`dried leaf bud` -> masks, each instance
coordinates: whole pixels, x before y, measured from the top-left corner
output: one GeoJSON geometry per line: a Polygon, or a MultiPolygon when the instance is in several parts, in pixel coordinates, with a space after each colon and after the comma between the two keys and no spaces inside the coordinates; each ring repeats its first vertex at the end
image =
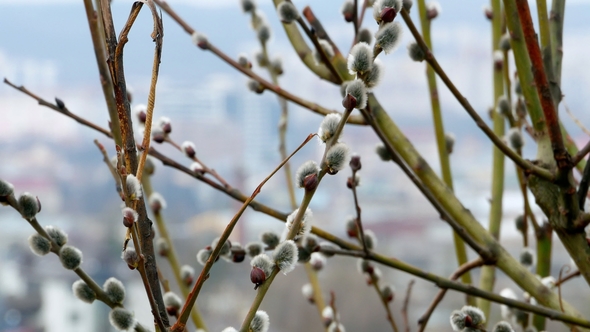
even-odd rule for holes
{"type": "Polygon", "coordinates": [[[531,249],[527,247],[526,247],[522,249],[522,250],[519,257],[520,263],[526,268],[531,268],[536,262],[536,257],[535,252],[531,249]]]}
{"type": "Polygon", "coordinates": [[[66,244],[68,240],[68,235],[62,230],[56,227],[50,225],[45,227],[45,229],[48,234],[52,239],[58,246],[62,246],[66,244]]]}
{"type": "Polygon", "coordinates": [[[277,8],[277,12],[280,20],[284,23],[288,24],[299,19],[300,15],[297,9],[293,4],[292,2],[288,1],[284,1],[279,4],[277,8]]]}
{"type": "Polygon", "coordinates": [[[269,247],[269,249],[273,249],[274,248],[278,245],[280,241],[280,237],[277,233],[269,231],[261,234],[261,241],[269,247]]]}
{"type": "Polygon", "coordinates": [[[213,250],[205,248],[198,251],[196,257],[198,263],[204,266],[211,255],[213,250]]]}
{"type": "Polygon", "coordinates": [[[260,310],[258,310],[250,323],[250,327],[249,331],[254,332],[266,332],[268,331],[270,322],[268,314],[264,311],[260,310]]]}
{"type": "Polygon", "coordinates": [[[20,207],[20,211],[23,218],[29,220],[35,217],[35,216],[40,210],[40,206],[38,198],[27,192],[25,192],[19,197],[18,202],[20,207]]]}
{"type": "Polygon", "coordinates": [[[188,141],[186,141],[182,143],[181,148],[182,152],[189,158],[194,158],[196,153],[195,150],[195,146],[192,142],[188,141]]]}
{"type": "Polygon", "coordinates": [[[256,285],[254,289],[256,289],[265,282],[266,278],[266,274],[265,273],[262,269],[255,266],[253,266],[251,270],[250,277],[252,283],[256,285]]]}
{"type": "Polygon", "coordinates": [[[375,35],[376,42],[376,46],[380,47],[387,54],[393,52],[397,47],[402,38],[403,31],[400,22],[392,22],[381,26],[375,35]]]}
{"type": "Polygon", "coordinates": [[[275,263],[281,272],[286,274],[294,269],[298,259],[298,250],[293,240],[288,240],[281,243],[277,246],[273,252],[273,258],[275,263]]]}
{"type": "Polygon", "coordinates": [[[326,263],[326,257],[321,253],[317,252],[313,252],[311,255],[310,260],[309,262],[312,268],[316,271],[318,271],[322,270],[326,263]]]}
{"type": "Polygon", "coordinates": [[[242,9],[245,12],[253,12],[256,8],[256,2],[253,0],[242,0],[240,1],[242,9]]]}
{"type": "Polygon", "coordinates": [[[368,74],[365,78],[364,81],[366,85],[366,87],[370,89],[373,88],[378,85],[383,75],[384,69],[383,62],[379,59],[375,59],[372,67],[368,74]]]}
{"type": "MultiPolygon", "coordinates": [[[[298,187],[302,188],[306,188],[306,181],[305,181],[308,176],[315,175],[317,181],[317,174],[318,176],[320,170],[318,164],[313,161],[310,160],[301,165],[298,169],[296,173],[296,179],[298,187]]],[[[320,133],[322,129],[320,126],[320,133]]]]}
{"type": "Polygon", "coordinates": [[[353,1],[349,0],[345,0],[341,8],[341,12],[346,22],[352,22],[354,19],[354,14],[355,10],[353,1]]]}
{"type": "Polygon", "coordinates": [[[373,51],[369,44],[364,42],[359,42],[353,46],[347,59],[347,66],[350,74],[353,75],[355,74],[360,75],[367,73],[371,70],[373,63],[373,51]]]}
{"type": "Polygon", "coordinates": [[[194,44],[200,48],[204,50],[208,48],[208,41],[207,37],[203,34],[199,33],[195,31],[191,36],[191,38],[194,44]]]}
{"type": "Polygon", "coordinates": [[[395,288],[393,285],[385,284],[386,285],[382,285],[380,289],[380,293],[383,300],[387,302],[392,302],[394,298],[395,294],[395,288]]]}
{"type": "Polygon", "coordinates": [[[514,332],[513,328],[512,327],[508,322],[502,321],[500,322],[499,322],[493,327],[492,332],[514,332]]]}
{"type": "Polygon", "coordinates": [[[436,1],[432,1],[426,4],[426,15],[427,19],[431,20],[436,18],[437,17],[442,13],[442,9],[440,4],[436,1]]]}
{"type": "Polygon", "coordinates": [[[445,134],[445,143],[446,149],[448,154],[452,154],[452,153],[454,150],[455,139],[455,135],[453,133],[447,132],[445,134]]]}
{"type": "Polygon", "coordinates": [[[147,110],[147,106],[143,104],[137,104],[133,109],[133,110],[136,115],[139,122],[139,123],[144,124],[145,124],[147,116],[146,112],[147,110]]]}
{"type": "Polygon", "coordinates": [[[56,97],[55,98],[56,106],[57,106],[59,110],[63,110],[65,109],[65,105],[63,101],[60,99],[56,97]]]}
{"type": "Polygon", "coordinates": [[[415,42],[410,42],[407,47],[408,53],[410,57],[413,61],[420,62],[424,61],[425,57],[425,54],[421,47],[415,42]]]}
{"type": "Polygon", "coordinates": [[[335,143],[327,152],[325,161],[328,168],[328,174],[335,174],[339,171],[343,169],[349,163],[350,157],[350,151],[347,145],[343,143],[335,143]]]}
{"type": "Polygon", "coordinates": [[[467,326],[468,327],[478,327],[482,326],[485,322],[486,319],[484,314],[483,311],[476,307],[472,306],[465,306],[460,310],[464,313],[470,318],[466,320],[466,324],[472,324],[467,326]]]}
{"type": "Polygon", "coordinates": [[[0,197],[7,197],[14,194],[14,188],[12,184],[3,180],[0,180],[0,197]]]}
{"type": "Polygon", "coordinates": [[[240,66],[244,68],[250,69],[252,68],[252,64],[249,60],[247,55],[244,53],[242,53],[238,55],[238,59],[237,61],[240,66]]]}
{"type": "Polygon", "coordinates": [[[171,125],[171,121],[170,118],[162,116],[162,117],[159,118],[157,123],[157,127],[161,129],[166,135],[171,133],[172,129],[171,125]]]}
{"type": "Polygon", "coordinates": [[[182,301],[181,299],[178,295],[174,293],[169,291],[164,294],[163,297],[164,304],[166,307],[167,312],[169,315],[176,316],[179,312],[182,306],[182,301]]]}
{"type": "MultiPolygon", "coordinates": [[[[301,219],[300,225],[295,237],[294,236],[293,240],[297,240],[302,237],[307,236],[311,231],[311,224],[313,216],[313,213],[311,209],[307,208],[301,219]]],[[[287,217],[286,222],[286,228],[289,232],[294,225],[295,219],[300,209],[296,209],[287,217]]],[[[264,243],[264,238],[263,241],[264,243]]]]}
{"type": "Polygon", "coordinates": [[[493,11],[491,7],[487,5],[484,5],[482,9],[485,16],[488,20],[492,20],[493,18],[493,11]]]}
{"type": "Polygon", "coordinates": [[[503,51],[506,52],[510,50],[511,48],[511,37],[509,33],[507,32],[500,38],[498,47],[503,51]]]}
{"type": "Polygon", "coordinates": [[[166,135],[162,129],[154,126],[152,129],[151,133],[152,139],[155,142],[160,144],[164,142],[166,139],[166,135]]]}
{"type": "MultiPolygon", "coordinates": [[[[322,49],[328,60],[331,60],[334,56],[335,54],[334,49],[331,44],[327,40],[323,39],[318,39],[318,42],[322,49]]],[[[321,64],[324,62],[323,61],[322,57],[317,49],[313,49],[312,53],[317,64],[321,64]]]]}
{"type": "Polygon", "coordinates": [[[233,243],[231,249],[231,261],[235,263],[238,263],[243,262],[246,256],[246,250],[240,245],[233,243]]]}
{"type": "Polygon", "coordinates": [[[367,90],[365,85],[363,81],[359,79],[355,79],[347,85],[346,90],[346,95],[350,95],[355,98],[356,102],[355,108],[359,109],[363,109],[366,107],[368,98],[367,97],[367,90]]]}
{"type": "Polygon", "coordinates": [[[352,155],[349,165],[354,172],[355,170],[355,172],[360,170],[362,166],[361,162],[361,158],[360,156],[355,154],[356,155],[352,155]]]}
{"type": "Polygon", "coordinates": [[[356,218],[353,217],[347,221],[346,224],[346,231],[348,236],[352,238],[358,238],[359,234],[358,226],[357,225],[356,218]]]}
{"type": "Polygon", "coordinates": [[[247,244],[246,245],[246,252],[248,256],[253,257],[254,257],[264,252],[264,244],[260,242],[251,242],[247,244]]]}
{"type": "Polygon", "coordinates": [[[115,278],[111,277],[104,282],[103,289],[111,302],[115,303],[120,304],[124,301],[126,293],[125,288],[122,282],[115,278]]]}
{"type": "Polygon", "coordinates": [[[301,291],[304,297],[311,303],[315,303],[313,287],[312,286],[310,283],[307,283],[303,285],[301,291]]]}
{"type": "Polygon", "coordinates": [[[378,144],[375,148],[375,151],[382,161],[390,161],[394,158],[393,157],[389,150],[382,144],[378,144]]]}
{"type": "Polygon", "coordinates": [[[195,274],[195,270],[189,265],[182,265],[180,270],[180,274],[181,278],[185,284],[185,285],[189,286],[193,283],[195,274]]]}
{"type": "Polygon", "coordinates": [[[413,0],[404,0],[402,1],[403,5],[402,5],[405,10],[409,13],[413,5],[413,0]]]}
{"type": "Polygon", "coordinates": [[[132,248],[128,248],[122,252],[122,258],[127,264],[130,269],[133,270],[137,268],[139,264],[140,258],[136,251],[132,248]]]}
{"type": "Polygon", "coordinates": [[[123,225],[128,228],[132,227],[135,222],[137,222],[138,218],[138,213],[130,207],[126,207],[122,209],[123,219],[123,225]]]}
{"type": "Polygon", "coordinates": [[[267,43],[271,36],[271,31],[270,26],[269,26],[266,24],[261,24],[257,30],[257,36],[260,42],[263,44],[267,43]]]}
{"type": "Polygon", "coordinates": [[[389,7],[385,7],[381,12],[379,16],[380,16],[380,21],[383,25],[383,23],[388,23],[392,22],[395,18],[397,14],[397,13],[394,9],[389,7]]]}
{"type": "Polygon", "coordinates": [[[330,325],[334,319],[334,311],[332,307],[330,306],[326,306],[322,311],[321,315],[323,320],[326,327],[330,325]]]}
{"type": "Polygon", "coordinates": [[[59,257],[63,267],[70,270],[74,270],[78,268],[82,262],[82,252],[78,249],[72,246],[68,245],[63,245],[59,252],[59,257]]]}
{"type": "Polygon", "coordinates": [[[348,94],[343,98],[342,103],[342,105],[346,110],[351,111],[355,108],[357,104],[357,100],[352,95],[348,94]]]}
{"type": "Polygon", "coordinates": [[[167,256],[170,249],[170,247],[166,239],[164,238],[158,238],[156,241],[156,249],[160,256],[165,257],[167,256]]]}
{"type": "MultiPolygon", "coordinates": [[[[264,253],[263,253],[256,256],[251,260],[250,265],[254,268],[252,269],[257,268],[261,270],[266,278],[271,275],[271,274],[275,267],[275,263],[273,262],[269,256],[264,253]]],[[[251,274],[254,273],[253,271],[251,274]]]]}
{"type": "Polygon", "coordinates": [[[51,243],[49,240],[37,233],[31,235],[28,239],[29,245],[33,253],[39,256],[43,256],[50,252],[51,248],[51,243]]]}
{"type": "MultiPolygon", "coordinates": [[[[330,113],[324,117],[318,130],[318,137],[321,141],[325,143],[329,139],[333,137],[340,122],[342,118],[341,114],[337,113],[330,113]]],[[[306,168],[311,168],[311,165],[306,165],[311,162],[315,164],[315,162],[309,161],[302,165],[302,167],[306,166],[306,168]]],[[[305,175],[312,174],[309,173],[305,175]]],[[[319,173],[319,167],[318,170],[319,173]]]]}
{"type": "Polygon", "coordinates": [[[510,129],[507,136],[511,146],[514,150],[521,150],[524,145],[524,139],[520,130],[518,127],[515,127],[510,129]]]}
{"type": "MultiPolygon", "coordinates": [[[[382,14],[385,9],[389,8],[394,10],[394,13],[398,13],[401,10],[402,6],[402,1],[400,0],[378,0],[374,2],[373,7],[373,14],[374,18],[378,24],[382,24],[382,14]]],[[[387,14],[390,15],[392,14],[387,14]]]]}
{"type": "Polygon", "coordinates": [[[82,280],[78,280],[73,283],[72,288],[73,293],[75,297],[82,301],[86,303],[93,303],[96,298],[96,293],[82,280]]]}
{"type": "Polygon", "coordinates": [[[372,42],[373,38],[373,34],[369,29],[365,28],[361,28],[358,33],[357,36],[357,40],[360,42],[362,42],[370,45],[372,42]]]}
{"type": "Polygon", "coordinates": [[[128,331],[133,329],[137,323],[132,313],[126,309],[121,307],[113,308],[109,314],[109,320],[111,324],[115,328],[120,331],[128,331]]]}
{"type": "Polygon", "coordinates": [[[247,83],[248,88],[249,90],[258,94],[262,94],[264,92],[265,88],[261,83],[255,80],[251,79],[249,79],[247,83]]]}

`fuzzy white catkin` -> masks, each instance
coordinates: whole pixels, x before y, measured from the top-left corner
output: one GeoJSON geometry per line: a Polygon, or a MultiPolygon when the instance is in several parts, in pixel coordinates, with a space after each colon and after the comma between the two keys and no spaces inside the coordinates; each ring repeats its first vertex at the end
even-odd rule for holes
{"type": "Polygon", "coordinates": [[[346,89],[346,95],[350,94],[350,95],[356,99],[356,106],[355,108],[359,109],[363,109],[366,107],[368,98],[367,97],[367,91],[365,83],[361,79],[356,79],[347,84],[346,89]]]}
{"type": "Polygon", "coordinates": [[[238,332],[238,330],[237,330],[233,327],[226,327],[225,329],[220,332],[238,332]]]}
{"type": "Polygon", "coordinates": [[[93,303],[96,298],[96,293],[82,280],[78,280],[74,282],[72,286],[72,290],[75,296],[80,300],[87,303],[93,303]]]}
{"type": "Polygon", "coordinates": [[[18,202],[20,206],[20,211],[23,217],[28,220],[34,217],[39,211],[39,206],[37,198],[31,194],[26,192],[19,197],[18,202]]]}
{"type": "Polygon", "coordinates": [[[283,1],[285,2],[281,2],[277,8],[277,10],[280,20],[285,23],[291,23],[296,20],[299,19],[300,15],[293,3],[289,1],[283,1]]]}
{"type": "Polygon", "coordinates": [[[476,307],[472,306],[466,306],[462,307],[461,311],[470,317],[473,325],[476,326],[484,323],[486,319],[484,314],[482,310],[476,307]]]}
{"type": "Polygon", "coordinates": [[[59,252],[59,257],[62,264],[65,269],[73,270],[79,267],[82,261],[82,252],[78,249],[72,246],[68,245],[64,245],[59,252]]]}
{"type": "Polygon", "coordinates": [[[365,83],[367,88],[372,88],[378,85],[383,75],[384,68],[383,64],[380,59],[375,59],[372,66],[370,71],[365,79],[365,83]]]}
{"type": "Polygon", "coordinates": [[[250,331],[255,332],[267,332],[269,328],[270,322],[268,314],[264,311],[260,310],[258,310],[255,315],[250,324],[250,331]]]}
{"type": "MultiPolygon", "coordinates": [[[[329,60],[333,58],[335,54],[334,50],[332,46],[327,40],[323,39],[319,39],[318,42],[326,56],[329,60]]],[[[318,50],[317,49],[313,49],[313,55],[315,60],[317,64],[319,64],[323,63],[323,59],[318,50]]]]}
{"type": "Polygon", "coordinates": [[[62,230],[56,227],[49,225],[45,227],[45,229],[49,236],[60,246],[62,246],[66,244],[68,240],[68,235],[62,230]]]}
{"type": "Polygon", "coordinates": [[[294,269],[298,259],[298,250],[293,240],[287,240],[278,245],[273,252],[273,258],[275,263],[280,270],[285,274],[286,274],[294,269]]]}
{"type": "Polygon", "coordinates": [[[31,235],[28,239],[29,245],[33,253],[39,256],[43,256],[50,252],[51,246],[51,244],[49,240],[37,233],[31,235]]]}
{"type": "Polygon", "coordinates": [[[182,305],[182,301],[180,297],[176,294],[173,292],[166,292],[163,296],[163,300],[166,307],[171,307],[176,309],[180,309],[182,305]]]}
{"type": "Polygon", "coordinates": [[[256,267],[260,269],[264,272],[266,277],[270,276],[275,266],[275,264],[267,254],[263,253],[261,253],[253,258],[250,263],[252,267],[256,267]]]}
{"type": "Polygon", "coordinates": [[[380,46],[386,54],[389,54],[395,50],[399,44],[402,38],[403,30],[401,24],[398,22],[390,22],[380,27],[380,29],[375,33],[376,44],[380,46]]]}
{"type": "Polygon", "coordinates": [[[0,197],[5,197],[13,194],[14,190],[14,186],[10,183],[3,180],[0,180],[0,197]]]}
{"type": "Polygon", "coordinates": [[[113,277],[111,277],[104,282],[103,289],[107,296],[112,302],[117,303],[123,303],[126,294],[124,286],[121,281],[113,277]]]}
{"type": "Polygon", "coordinates": [[[502,321],[500,322],[499,322],[493,327],[492,332],[514,332],[513,328],[512,327],[508,322],[502,321]]]}
{"type": "Polygon", "coordinates": [[[373,63],[373,50],[367,43],[363,42],[359,42],[352,48],[348,56],[347,61],[348,70],[351,75],[358,74],[363,74],[368,72],[371,70],[373,63]]]}
{"type": "Polygon", "coordinates": [[[115,307],[117,308],[113,308],[109,314],[109,320],[111,324],[115,328],[120,331],[127,331],[133,329],[136,324],[136,321],[132,313],[126,309],[119,307],[115,307]]]}
{"type": "Polygon", "coordinates": [[[342,115],[338,113],[331,113],[326,115],[322,121],[318,130],[318,136],[321,141],[325,143],[329,139],[333,137],[340,122],[342,118],[342,115]]]}
{"type": "Polygon", "coordinates": [[[331,174],[333,174],[343,169],[349,164],[350,158],[350,151],[347,145],[343,143],[337,143],[328,150],[326,154],[326,163],[328,167],[331,174]]]}
{"type": "Polygon", "coordinates": [[[128,197],[132,200],[139,200],[142,196],[142,190],[141,185],[138,179],[132,174],[131,174],[127,176],[126,181],[127,193],[128,197]]]}
{"type": "MultiPolygon", "coordinates": [[[[312,210],[308,208],[302,216],[300,225],[298,230],[295,235],[294,240],[298,240],[298,239],[307,235],[311,232],[311,224],[313,216],[312,210]]],[[[296,209],[287,217],[286,224],[286,230],[290,231],[294,224],[297,215],[300,209],[296,209]]]]}
{"type": "Polygon", "coordinates": [[[310,160],[301,165],[298,169],[296,173],[296,182],[298,186],[298,187],[303,188],[304,186],[304,181],[306,177],[313,174],[318,175],[320,170],[320,169],[316,162],[310,160]]]}

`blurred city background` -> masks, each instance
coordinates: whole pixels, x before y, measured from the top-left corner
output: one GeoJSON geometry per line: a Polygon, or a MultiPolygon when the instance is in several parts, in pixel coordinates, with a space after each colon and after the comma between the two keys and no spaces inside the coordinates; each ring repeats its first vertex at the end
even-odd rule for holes
{"type": "MultiPolygon", "coordinates": [[[[69,232],[70,242],[84,251],[83,268],[100,284],[113,275],[127,286],[127,305],[141,322],[149,326],[151,316],[139,275],[119,259],[125,229],[121,226],[120,203],[112,178],[92,140],[97,139],[113,154],[115,148],[109,139],[39,104],[3,83],[0,89],[0,178],[14,184],[17,195],[26,191],[38,196],[44,207],[38,218],[43,225],[55,225],[69,232]]],[[[248,195],[279,162],[277,126],[280,110],[275,94],[256,95],[248,91],[245,77],[208,52],[196,48],[187,34],[164,13],[165,36],[155,115],[171,118],[174,140],[195,142],[198,157],[224,177],[230,184],[248,195]]],[[[0,0],[0,75],[48,100],[59,96],[73,112],[106,128],[108,119],[82,1],[0,0]]],[[[379,239],[378,251],[445,277],[456,269],[450,229],[394,163],[382,163],[374,152],[378,139],[368,127],[347,126],[342,139],[362,158],[362,184],[358,191],[365,227],[374,231],[379,239]]],[[[41,258],[31,254],[26,239],[34,231],[11,207],[0,208],[0,331],[111,331],[106,305],[99,303],[86,305],[73,297],[70,286],[78,276],[62,268],[56,255],[41,258]]],[[[490,25],[481,10],[487,1],[444,1],[442,13],[432,24],[435,55],[461,91],[486,120],[492,97],[490,25]]],[[[190,177],[158,163],[152,184],[169,202],[164,214],[183,262],[201,271],[194,254],[220,234],[241,203],[190,177]]],[[[411,62],[404,47],[412,38],[406,30],[403,44],[394,54],[380,56],[386,67],[385,77],[374,93],[433,168],[439,169],[423,63],[411,62]]],[[[446,129],[458,138],[451,158],[456,194],[481,223],[488,224],[492,146],[441,83],[439,87],[446,129]]],[[[356,269],[355,258],[331,258],[319,277],[326,296],[333,289],[346,331],[384,331],[389,329],[381,302],[356,269]]],[[[252,56],[260,47],[237,0],[211,1],[168,1],[194,27],[231,57],[243,52],[252,56]]],[[[219,260],[198,299],[210,331],[218,331],[229,325],[239,326],[255,294],[249,281],[249,263],[231,264],[219,260]]],[[[568,108],[585,124],[590,124],[589,101],[586,97],[590,82],[586,59],[590,46],[587,15],[590,1],[567,2],[564,44],[563,90],[568,108]]],[[[339,88],[312,75],[293,52],[270,1],[258,1],[274,31],[268,52],[283,59],[285,74],[279,78],[283,88],[331,109],[341,110],[339,88]]],[[[299,292],[306,279],[302,267],[287,275],[278,276],[261,308],[270,314],[271,331],[322,331],[319,315],[299,292]]],[[[145,7],[131,32],[125,51],[126,78],[133,91],[134,104],[146,103],[153,52],[151,15],[145,7]]],[[[351,193],[345,186],[349,170],[325,178],[311,204],[315,225],[345,238],[345,220],[355,213],[351,193]]],[[[516,257],[523,243],[512,222],[521,211],[522,201],[512,163],[506,162],[506,188],[501,240],[516,257]]],[[[344,54],[352,42],[352,25],[344,23],[340,12],[341,1],[293,1],[300,9],[309,4],[344,54]]],[[[254,240],[265,230],[282,231],[283,223],[248,209],[231,238],[244,244],[254,240]]],[[[316,131],[322,118],[290,103],[288,150],[293,150],[309,134],[316,131]]],[[[432,284],[417,279],[410,301],[409,319],[412,331],[438,289],[432,284]]],[[[263,188],[258,200],[279,210],[290,212],[283,172],[278,174],[263,188]]],[[[462,306],[464,295],[450,291],[431,319],[428,331],[451,331],[448,320],[451,311],[462,306]]],[[[590,318],[588,286],[579,278],[563,286],[564,297],[590,318]]],[[[398,288],[392,308],[401,326],[400,310],[411,275],[384,268],[384,280],[398,288]]],[[[310,159],[319,161],[324,148],[314,140],[292,159],[292,169],[310,159]]],[[[114,0],[112,5],[117,30],[123,27],[132,1],[114,0]]],[[[589,139],[561,108],[561,118],[579,147],[589,139]]],[[[570,260],[555,237],[553,276],[570,260]]],[[[157,149],[188,167],[190,161],[170,146],[157,145],[157,149]]],[[[498,271],[495,291],[515,286],[498,271]]],[[[524,157],[534,159],[535,147],[528,138],[524,157]]],[[[500,320],[499,306],[493,305],[490,323],[500,320]]],[[[551,322],[548,331],[567,331],[563,325],[551,322]]],[[[376,29],[370,10],[363,26],[376,29]]],[[[166,261],[160,260],[164,275],[173,280],[166,261]]]]}

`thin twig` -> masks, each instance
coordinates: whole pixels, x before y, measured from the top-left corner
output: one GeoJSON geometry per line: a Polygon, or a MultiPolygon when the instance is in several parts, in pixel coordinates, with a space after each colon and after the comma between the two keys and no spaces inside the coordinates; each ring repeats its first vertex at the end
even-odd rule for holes
{"type": "MultiPolygon", "coordinates": [[[[264,88],[273,92],[280,96],[289,100],[296,104],[308,109],[317,114],[326,115],[338,112],[323,107],[315,103],[308,101],[293,94],[279,87],[264,79],[249,69],[241,66],[234,60],[221,51],[208,41],[206,48],[216,55],[222,60],[244,74],[260,83],[264,88]]],[[[195,31],[192,27],[185,22],[180,17],[167,3],[160,0],[153,0],[159,6],[179,24],[191,36],[195,31]]],[[[348,118],[347,122],[353,124],[364,125],[365,123],[361,117],[356,115],[348,118]]]]}
{"type": "Polygon", "coordinates": [[[300,26],[311,40],[315,47],[322,60],[325,65],[336,79],[337,84],[341,84],[343,80],[342,78],[328,57],[323,47],[319,43],[317,35],[311,31],[301,16],[296,20],[300,26]]]}
{"type": "Polygon", "coordinates": [[[475,122],[476,124],[493,143],[497,147],[507,156],[528,173],[534,174],[546,180],[553,180],[554,175],[551,171],[535,165],[529,161],[522,158],[514,151],[504,143],[502,139],[493,133],[492,129],[487,125],[464,96],[459,91],[447,75],[425,43],[406,10],[402,8],[401,13],[403,18],[415,39],[425,54],[425,59],[431,66],[447,87],[475,122]]]}
{"type": "Polygon", "coordinates": [[[578,270],[576,270],[562,277],[560,275],[560,279],[556,281],[555,285],[558,286],[559,286],[572,279],[581,275],[580,271],[578,270]]]}
{"type": "Polygon", "coordinates": [[[178,332],[183,331],[190,311],[196,300],[204,282],[209,277],[209,272],[218,256],[221,249],[227,240],[241,216],[248,206],[251,201],[259,194],[262,188],[270,178],[280,170],[285,163],[314,137],[314,135],[310,134],[289,157],[281,162],[258,186],[230,221],[221,235],[217,244],[203,268],[197,280],[184,305],[178,320],[172,328],[173,332],[178,332]]]}
{"type": "Polygon", "coordinates": [[[565,100],[563,100],[562,103],[564,106],[566,112],[574,122],[586,135],[590,136],[590,130],[584,126],[584,125],[571,111],[565,102],[565,100]]]}
{"type": "Polygon", "coordinates": [[[415,285],[415,281],[413,278],[409,283],[407,287],[405,298],[403,303],[402,311],[401,311],[404,322],[405,330],[405,332],[410,332],[411,330],[410,329],[408,315],[409,302],[411,297],[411,293],[414,283],[415,285]]]}
{"type": "MultiPolygon", "coordinates": [[[[448,289],[443,287],[437,294],[430,305],[427,310],[418,321],[419,327],[419,332],[424,331],[430,317],[436,308],[438,304],[442,301],[448,289]]],[[[449,279],[454,281],[458,279],[463,274],[468,272],[475,268],[483,266],[485,264],[484,259],[478,258],[462,265],[451,275],[449,279]]]]}
{"type": "Polygon", "coordinates": [[[358,238],[363,247],[363,249],[368,255],[369,249],[367,246],[361,219],[361,208],[359,204],[358,199],[356,188],[357,187],[356,180],[356,170],[354,169],[352,170],[351,185],[351,190],[353,194],[354,203],[356,212],[355,224],[358,229],[358,238]]]}

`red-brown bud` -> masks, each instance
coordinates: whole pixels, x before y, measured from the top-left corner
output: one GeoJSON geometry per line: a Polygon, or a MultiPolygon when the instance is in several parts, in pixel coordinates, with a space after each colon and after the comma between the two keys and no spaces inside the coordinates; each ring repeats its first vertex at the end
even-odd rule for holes
{"type": "Polygon", "coordinates": [[[314,173],[306,176],[303,181],[303,185],[306,191],[312,191],[316,189],[318,185],[319,182],[318,177],[316,173],[314,173]]]}
{"type": "Polygon", "coordinates": [[[342,102],[343,108],[344,106],[347,110],[351,110],[353,109],[357,106],[357,102],[356,98],[351,95],[352,94],[347,94],[344,98],[342,102]]]}
{"type": "Polygon", "coordinates": [[[266,276],[263,270],[257,267],[253,267],[250,274],[251,282],[255,284],[255,290],[266,281],[266,276]]]}
{"type": "Polygon", "coordinates": [[[355,171],[355,172],[360,170],[362,166],[361,161],[361,159],[359,155],[353,155],[351,158],[350,162],[349,164],[352,170],[355,171]]]}
{"type": "Polygon", "coordinates": [[[392,22],[395,18],[397,14],[395,10],[396,9],[394,9],[390,7],[384,7],[380,14],[381,22],[383,23],[387,23],[392,22]]]}

